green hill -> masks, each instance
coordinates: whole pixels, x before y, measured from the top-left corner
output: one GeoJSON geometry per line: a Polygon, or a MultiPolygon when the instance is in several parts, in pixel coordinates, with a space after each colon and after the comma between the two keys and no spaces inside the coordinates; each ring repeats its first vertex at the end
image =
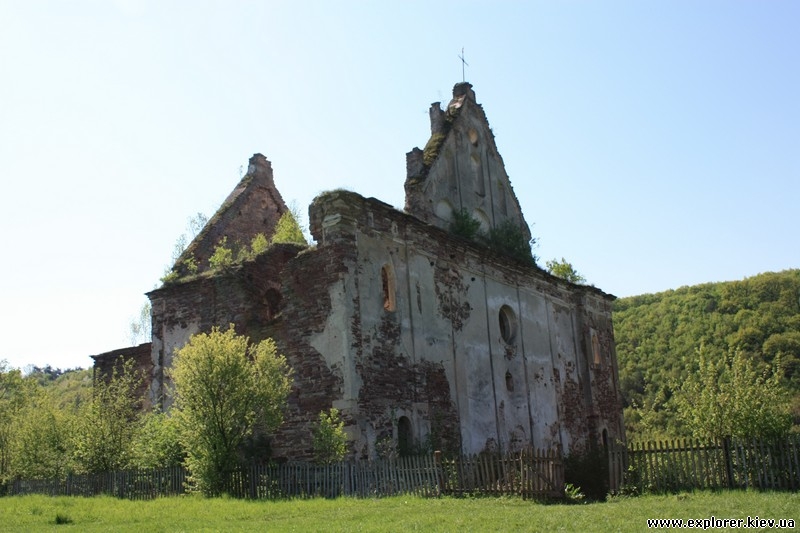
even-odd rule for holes
{"type": "Polygon", "coordinates": [[[42,368],[32,366],[27,374],[28,379],[34,380],[53,401],[53,405],[60,409],[76,409],[91,397],[92,389],[93,372],[92,368],[84,369],[79,368],[63,370],[49,366],[42,368]]]}
{"type": "Polygon", "coordinates": [[[792,392],[795,424],[800,420],[800,269],[772,273],[765,273],[739,281],[711,283],[653,294],[622,298],[616,301],[613,315],[622,394],[625,402],[625,417],[629,438],[657,436],[680,437],[686,433],[668,403],[674,387],[685,379],[697,358],[697,350],[702,346],[705,353],[721,358],[738,350],[766,370],[775,362],[780,362],[784,385],[792,392]]]}

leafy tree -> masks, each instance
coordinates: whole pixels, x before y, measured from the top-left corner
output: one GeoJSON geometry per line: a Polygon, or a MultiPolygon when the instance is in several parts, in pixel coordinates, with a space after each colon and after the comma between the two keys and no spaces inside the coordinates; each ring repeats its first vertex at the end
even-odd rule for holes
{"type": "Polygon", "coordinates": [[[207,494],[220,494],[228,475],[238,464],[237,451],[256,424],[272,431],[282,423],[283,409],[291,386],[291,370],[283,356],[277,354],[275,343],[270,338],[248,347],[249,339],[244,336],[237,336],[232,325],[224,333],[215,326],[210,333],[195,334],[184,347],[177,352],[171,373],[174,385],[175,404],[174,408],[182,443],[187,451],[186,462],[196,488],[207,494]]]}
{"type": "Polygon", "coordinates": [[[131,345],[135,346],[141,343],[150,341],[152,336],[151,333],[152,326],[151,313],[151,304],[148,299],[142,306],[139,312],[139,316],[130,323],[130,337],[131,345]]]}
{"type": "Polygon", "coordinates": [[[223,237],[215,248],[214,252],[209,259],[209,264],[212,269],[223,268],[229,266],[233,263],[233,252],[231,248],[227,247],[227,237],[223,237]]]}
{"type": "Polygon", "coordinates": [[[562,257],[560,261],[553,259],[546,262],[546,269],[551,274],[576,284],[585,284],[586,278],[574,269],[573,265],[567,261],[562,257]]]}
{"type": "Polygon", "coordinates": [[[275,228],[275,230],[270,243],[293,243],[307,246],[308,244],[306,240],[301,227],[298,221],[298,216],[290,209],[282,214],[275,228]]]}
{"type": "Polygon", "coordinates": [[[480,227],[480,221],[475,218],[465,209],[462,209],[458,211],[452,211],[453,218],[450,225],[450,231],[456,235],[469,239],[475,238],[478,234],[480,227]]]}
{"type": "Polygon", "coordinates": [[[208,217],[204,214],[199,212],[189,218],[187,222],[187,232],[182,233],[176,240],[172,253],[170,267],[166,270],[167,274],[173,267],[186,249],[190,242],[194,240],[208,222],[208,217]]]}
{"type": "Polygon", "coordinates": [[[198,270],[199,270],[199,266],[194,255],[190,254],[189,256],[184,259],[182,263],[185,267],[189,275],[197,274],[198,270]]]}
{"type": "Polygon", "coordinates": [[[0,360],[0,485],[9,477],[11,472],[12,452],[14,440],[14,428],[15,422],[23,410],[33,393],[34,381],[24,379],[21,372],[17,369],[11,369],[6,360],[0,360]]]}
{"type": "Polygon", "coordinates": [[[347,449],[346,442],[347,438],[344,429],[344,423],[341,419],[339,411],[335,408],[331,408],[328,413],[320,412],[318,421],[313,430],[313,446],[315,458],[318,463],[325,464],[330,464],[339,462],[344,459],[347,449]]]}
{"type": "Polygon", "coordinates": [[[176,270],[172,270],[165,273],[159,280],[165,285],[173,283],[180,279],[180,275],[176,270]]]}
{"type": "Polygon", "coordinates": [[[55,409],[70,411],[74,411],[90,401],[93,393],[93,369],[73,369],[64,372],[55,379],[43,383],[40,382],[53,405],[55,409]]]}
{"type": "Polygon", "coordinates": [[[243,245],[237,241],[237,245],[238,251],[234,254],[236,257],[235,263],[240,263],[254,258],[268,249],[270,245],[270,242],[263,233],[258,233],[252,238],[249,246],[243,245]]]}
{"type": "Polygon", "coordinates": [[[74,470],[74,431],[77,418],[74,408],[58,406],[58,399],[52,392],[41,387],[31,397],[16,419],[14,427],[11,468],[15,476],[30,479],[63,478],[74,470]]]}
{"type": "Polygon", "coordinates": [[[766,359],[770,361],[780,358],[785,375],[791,386],[796,390],[800,390],[800,327],[796,331],[786,331],[771,334],[764,342],[762,346],[763,353],[766,359]]]}
{"type": "Polygon", "coordinates": [[[490,229],[486,237],[487,243],[490,248],[496,251],[510,256],[522,262],[535,265],[537,257],[531,253],[531,249],[535,244],[535,239],[531,239],[530,242],[526,241],[521,228],[510,219],[505,219],[498,225],[490,229]]]}
{"type": "Polygon", "coordinates": [[[183,233],[177,238],[173,248],[171,256],[170,265],[165,270],[165,274],[170,272],[188,246],[189,241],[185,233],[183,233]]]}
{"type": "Polygon", "coordinates": [[[208,221],[208,216],[201,212],[197,212],[196,214],[190,217],[187,224],[190,236],[189,239],[192,240],[203,230],[208,221]]]}
{"type": "MultiPolygon", "coordinates": [[[[183,233],[177,238],[172,250],[170,264],[164,269],[164,274],[161,278],[162,283],[170,283],[179,279],[180,275],[176,270],[178,261],[185,251],[189,244],[202,230],[208,222],[208,218],[205,214],[198,212],[187,220],[187,228],[188,232],[183,233]]],[[[184,260],[184,264],[190,273],[196,273],[198,267],[194,257],[190,257],[184,260]]]]}
{"type": "Polygon", "coordinates": [[[91,400],[81,409],[76,427],[76,459],[81,470],[90,473],[97,473],[123,469],[129,466],[131,461],[131,447],[137,430],[141,401],[138,391],[142,378],[141,373],[135,370],[132,360],[116,363],[111,376],[100,376],[95,382],[91,400]]]}
{"type": "Polygon", "coordinates": [[[176,418],[167,413],[154,411],[142,416],[140,423],[132,444],[131,455],[131,466],[144,469],[173,467],[181,464],[184,458],[184,451],[180,441],[180,433],[176,418]]]}
{"type": "Polygon", "coordinates": [[[75,453],[77,410],[90,400],[92,391],[90,371],[81,369],[63,370],[46,366],[42,368],[31,366],[26,376],[17,370],[10,370],[4,361],[0,363],[0,464],[0,482],[11,477],[39,478],[62,477],[75,470],[75,453]]]}
{"type": "Polygon", "coordinates": [[[698,351],[698,371],[689,375],[681,384],[675,386],[676,394],[672,400],[677,410],[678,416],[684,420],[695,436],[704,437],[779,438],[787,435],[792,425],[792,420],[788,408],[788,393],[780,384],[780,372],[777,366],[770,372],[759,372],[743,352],[737,351],[727,357],[712,357],[702,347],[698,351]]]}
{"type": "Polygon", "coordinates": [[[56,380],[61,376],[69,372],[74,371],[78,369],[69,369],[63,370],[59,368],[55,368],[48,364],[43,367],[39,367],[34,365],[26,365],[23,370],[26,378],[35,380],[38,385],[44,386],[56,380]]]}
{"type": "Polygon", "coordinates": [[[251,255],[254,257],[264,252],[269,246],[269,241],[263,233],[259,233],[252,239],[250,247],[251,255]]]}

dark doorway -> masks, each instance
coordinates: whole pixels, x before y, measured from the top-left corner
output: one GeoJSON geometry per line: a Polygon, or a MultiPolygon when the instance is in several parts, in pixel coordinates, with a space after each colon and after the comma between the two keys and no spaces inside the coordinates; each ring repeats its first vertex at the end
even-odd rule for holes
{"type": "Polygon", "coordinates": [[[398,420],[398,454],[402,457],[412,455],[413,451],[413,434],[410,419],[405,416],[401,416],[398,420]]]}

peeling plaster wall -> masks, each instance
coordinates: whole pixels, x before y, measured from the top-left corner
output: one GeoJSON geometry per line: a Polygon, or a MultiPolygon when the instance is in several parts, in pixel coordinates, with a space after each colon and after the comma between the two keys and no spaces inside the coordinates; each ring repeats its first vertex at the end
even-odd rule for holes
{"type": "Polygon", "coordinates": [[[353,434],[354,421],[351,410],[347,409],[348,387],[352,386],[350,381],[352,361],[350,357],[351,331],[338,319],[350,315],[346,303],[350,280],[348,274],[354,263],[353,248],[332,241],[329,246],[300,253],[286,264],[281,273],[283,303],[279,318],[262,330],[262,337],[272,336],[294,370],[294,379],[283,424],[271,439],[272,456],[276,459],[307,459],[313,456],[312,429],[321,411],[326,411],[334,406],[341,409],[348,433],[353,434]]]}
{"type": "MultiPolygon", "coordinates": [[[[348,273],[350,289],[333,291],[349,317],[352,339],[349,356],[355,364],[345,364],[343,405],[353,421],[352,432],[358,454],[373,455],[375,441],[396,435],[399,416],[409,417],[417,443],[435,440],[434,446],[448,444],[470,454],[490,449],[516,449],[529,444],[539,447],[563,446],[566,451],[581,451],[605,429],[609,437],[623,439],[610,316],[610,297],[596,289],[568,284],[534,268],[526,267],[422,223],[375,200],[337,191],[317,199],[311,209],[311,221],[328,221],[323,231],[317,223],[317,238],[323,250],[329,240],[355,247],[355,261],[348,273]],[[396,309],[384,310],[384,288],[381,271],[387,265],[394,271],[396,309]],[[516,333],[512,342],[503,341],[499,317],[502,306],[509,306],[516,317],[516,333]],[[592,365],[591,332],[599,337],[604,364],[592,365]],[[435,372],[437,388],[430,387],[424,376],[435,372]]],[[[342,349],[339,341],[335,345],[316,343],[320,352],[342,349]]],[[[335,330],[338,319],[328,319],[327,329],[335,330]]]]}

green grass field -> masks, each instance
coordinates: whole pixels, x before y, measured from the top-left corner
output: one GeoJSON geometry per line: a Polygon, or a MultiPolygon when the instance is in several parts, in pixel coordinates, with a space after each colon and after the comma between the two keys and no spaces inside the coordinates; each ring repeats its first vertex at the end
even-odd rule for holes
{"type": "Polygon", "coordinates": [[[130,501],[104,497],[91,498],[30,496],[0,498],[0,531],[134,531],[138,533],[196,531],[456,531],[464,533],[475,531],[521,531],[632,532],[647,531],[647,518],[744,518],[757,515],[762,518],[792,519],[800,523],[800,493],[699,492],[686,494],[613,499],[607,502],[583,504],[543,504],[511,498],[424,499],[410,496],[368,500],[357,499],[270,501],[246,501],[223,498],[209,499],[194,496],[165,498],[151,501],[130,501]]]}

